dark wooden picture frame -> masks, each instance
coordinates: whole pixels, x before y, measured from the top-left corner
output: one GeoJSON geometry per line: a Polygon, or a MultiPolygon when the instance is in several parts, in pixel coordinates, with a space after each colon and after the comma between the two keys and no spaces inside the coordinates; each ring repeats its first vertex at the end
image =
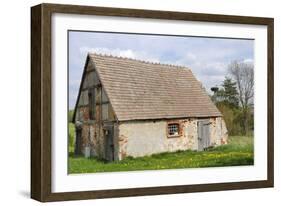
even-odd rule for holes
{"type": "Polygon", "coordinates": [[[273,54],[274,20],[269,18],[205,14],[162,11],[127,9],[84,6],[49,4],[41,4],[31,8],[31,198],[44,202],[53,201],[73,200],[99,198],[120,197],[131,196],[152,195],[212,191],[242,189],[273,187],[274,181],[274,104],[274,89],[273,54]],[[174,186],[174,185],[157,187],[124,189],[116,189],[91,191],[53,193],[51,190],[51,124],[52,120],[51,109],[51,86],[51,16],[55,13],[61,13],[85,15],[94,15],[124,17],[147,18],[177,20],[200,22],[210,22],[233,23],[256,25],[263,25],[267,26],[267,70],[268,86],[267,90],[268,94],[267,100],[268,104],[267,140],[268,144],[267,149],[267,180],[208,184],[174,186]]]}

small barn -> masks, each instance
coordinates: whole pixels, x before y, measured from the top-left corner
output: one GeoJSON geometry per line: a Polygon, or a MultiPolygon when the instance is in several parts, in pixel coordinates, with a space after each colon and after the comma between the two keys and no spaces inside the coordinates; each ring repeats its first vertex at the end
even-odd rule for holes
{"type": "Polygon", "coordinates": [[[172,152],[182,150],[203,150],[209,147],[226,144],[228,136],[225,123],[221,114],[213,103],[200,82],[194,76],[191,70],[185,67],[149,62],[133,59],[90,53],[87,57],[72,121],[75,125],[76,130],[75,145],[75,153],[99,157],[109,161],[121,160],[128,156],[137,157],[165,152],[172,152]]]}

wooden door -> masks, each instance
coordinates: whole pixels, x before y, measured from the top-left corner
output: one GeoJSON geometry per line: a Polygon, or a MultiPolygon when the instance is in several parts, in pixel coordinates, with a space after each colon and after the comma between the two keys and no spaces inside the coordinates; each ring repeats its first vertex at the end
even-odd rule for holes
{"type": "Polygon", "coordinates": [[[209,120],[199,120],[198,123],[197,127],[198,131],[198,151],[202,151],[210,146],[210,124],[209,120]]]}
{"type": "Polygon", "coordinates": [[[75,130],[76,134],[75,141],[75,152],[74,150],[75,155],[81,155],[82,153],[82,129],[81,125],[77,126],[76,126],[75,130]]]}
{"type": "Polygon", "coordinates": [[[104,129],[105,145],[105,159],[108,161],[114,161],[114,143],[113,139],[114,135],[114,127],[112,126],[106,126],[104,129]]]}

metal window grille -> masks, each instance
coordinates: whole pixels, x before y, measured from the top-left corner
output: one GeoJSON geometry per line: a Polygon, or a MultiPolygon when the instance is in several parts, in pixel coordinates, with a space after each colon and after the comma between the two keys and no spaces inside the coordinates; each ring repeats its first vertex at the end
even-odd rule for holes
{"type": "Polygon", "coordinates": [[[168,132],[169,136],[178,135],[179,135],[179,124],[169,124],[168,127],[168,132]]]}

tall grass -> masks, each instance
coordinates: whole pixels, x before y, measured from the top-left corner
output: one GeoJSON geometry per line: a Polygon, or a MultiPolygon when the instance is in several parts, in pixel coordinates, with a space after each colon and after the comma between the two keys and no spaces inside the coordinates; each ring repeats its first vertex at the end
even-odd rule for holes
{"type": "Polygon", "coordinates": [[[170,169],[183,168],[191,168],[214,167],[248,165],[253,165],[254,161],[253,137],[237,136],[229,137],[229,144],[213,148],[206,151],[199,152],[195,151],[180,151],[171,153],[165,152],[167,153],[156,154],[149,156],[135,158],[129,157],[121,161],[107,163],[101,160],[94,158],[74,157],[72,153],[69,157],[69,173],[82,173],[105,172],[122,171],[145,170],[170,169]]]}

